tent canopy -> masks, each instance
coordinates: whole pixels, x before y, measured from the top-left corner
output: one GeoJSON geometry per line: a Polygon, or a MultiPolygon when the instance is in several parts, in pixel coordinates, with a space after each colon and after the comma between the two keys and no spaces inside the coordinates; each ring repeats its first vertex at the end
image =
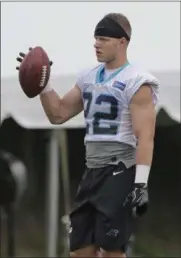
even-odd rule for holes
{"type": "MultiPolygon", "coordinates": [[[[31,99],[25,96],[19,84],[18,78],[1,78],[1,123],[5,119],[11,117],[21,126],[28,129],[42,129],[65,128],[80,128],[84,127],[84,121],[83,112],[77,116],[71,119],[63,125],[52,125],[48,120],[44,112],[40,102],[39,97],[31,99]]],[[[169,115],[176,121],[180,122],[180,73],[176,71],[170,72],[164,71],[166,72],[153,72],[154,75],[159,79],[161,83],[160,90],[160,102],[158,106],[157,111],[161,108],[164,108],[169,115]]],[[[51,82],[52,86],[61,96],[65,93],[74,85],[76,80],[76,76],[67,76],[53,77],[52,75],[51,82]]]]}

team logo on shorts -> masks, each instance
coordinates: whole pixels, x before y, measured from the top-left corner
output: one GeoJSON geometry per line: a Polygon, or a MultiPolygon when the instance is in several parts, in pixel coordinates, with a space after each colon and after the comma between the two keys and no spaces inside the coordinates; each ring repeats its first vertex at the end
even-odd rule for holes
{"type": "Polygon", "coordinates": [[[119,236],[119,230],[117,229],[112,229],[106,234],[111,237],[116,238],[119,236]]]}

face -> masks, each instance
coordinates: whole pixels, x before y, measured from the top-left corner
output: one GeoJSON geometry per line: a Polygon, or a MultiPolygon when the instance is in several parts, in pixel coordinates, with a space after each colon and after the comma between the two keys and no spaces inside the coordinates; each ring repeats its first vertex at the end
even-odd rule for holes
{"type": "Polygon", "coordinates": [[[98,62],[103,62],[108,63],[116,59],[117,55],[119,55],[121,50],[122,50],[122,39],[111,38],[109,37],[96,36],[95,38],[95,42],[94,46],[96,51],[96,54],[98,62]]]}

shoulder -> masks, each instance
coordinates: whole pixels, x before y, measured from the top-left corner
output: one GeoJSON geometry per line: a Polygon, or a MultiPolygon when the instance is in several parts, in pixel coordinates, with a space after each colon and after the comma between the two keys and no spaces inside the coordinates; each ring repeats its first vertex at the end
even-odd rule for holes
{"type": "Polygon", "coordinates": [[[100,65],[95,66],[90,68],[87,68],[83,70],[78,74],[76,84],[80,89],[82,89],[84,85],[85,82],[86,84],[86,81],[90,81],[94,80],[95,77],[99,68],[102,66],[100,65]]]}
{"type": "Polygon", "coordinates": [[[159,80],[151,73],[149,71],[145,70],[142,68],[138,66],[130,64],[124,70],[122,74],[122,78],[126,83],[127,86],[136,84],[134,85],[150,84],[158,88],[160,84],[159,80]]]}
{"type": "Polygon", "coordinates": [[[97,70],[103,65],[98,65],[93,67],[87,68],[81,71],[78,75],[78,77],[85,77],[93,73],[97,72],[97,70]]]}
{"type": "Polygon", "coordinates": [[[145,85],[149,85],[151,87],[152,91],[153,99],[154,99],[154,103],[157,103],[159,96],[159,89],[160,83],[158,79],[151,73],[148,71],[147,71],[140,67],[133,65],[129,64],[124,70],[120,77],[122,81],[126,85],[125,90],[126,96],[129,104],[131,100],[131,99],[135,93],[139,90],[141,86],[145,85]]]}

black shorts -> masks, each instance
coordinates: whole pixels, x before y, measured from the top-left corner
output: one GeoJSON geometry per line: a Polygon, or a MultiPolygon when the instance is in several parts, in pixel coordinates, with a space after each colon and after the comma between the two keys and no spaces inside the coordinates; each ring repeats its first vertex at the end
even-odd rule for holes
{"type": "Polygon", "coordinates": [[[74,206],[70,216],[70,250],[73,251],[91,245],[95,245],[99,248],[102,248],[107,251],[120,250],[125,251],[133,230],[133,222],[132,211],[130,207],[125,208],[122,203],[133,188],[135,173],[135,166],[127,169],[122,162],[118,165],[112,165],[102,168],[91,169],[87,168],[80,183],[75,200],[74,206]]]}

